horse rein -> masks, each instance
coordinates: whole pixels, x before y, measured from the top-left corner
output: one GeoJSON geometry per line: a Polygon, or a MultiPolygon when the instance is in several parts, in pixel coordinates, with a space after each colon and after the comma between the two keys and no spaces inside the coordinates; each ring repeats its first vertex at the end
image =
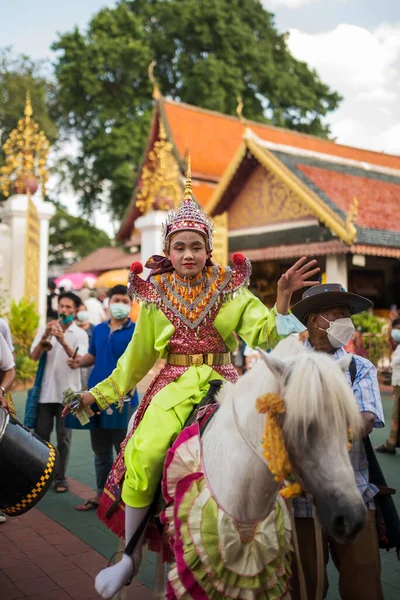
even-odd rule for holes
{"type": "MultiPolygon", "coordinates": [[[[317,555],[317,581],[316,600],[323,600],[324,563],[323,560],[322,535],[321,527],[317,518],[314,505],[313,506],[313,514],[317,555]]],[[[292,500],[288,500],[288,504],[290,517],[291,521],[294,551],[298,571],[300,598],[302,600],[308,600],[305,581],[304,572],[301,561],[294,515],[292,500]]],[[[268,467],[268,463],[244,433],[239,421],[237,410],[235,404],[235,399],[233,396],[232,401],[232,410],[235,424],[238,432],[244,442],[261,461],[264,465],[268,467]]]]}

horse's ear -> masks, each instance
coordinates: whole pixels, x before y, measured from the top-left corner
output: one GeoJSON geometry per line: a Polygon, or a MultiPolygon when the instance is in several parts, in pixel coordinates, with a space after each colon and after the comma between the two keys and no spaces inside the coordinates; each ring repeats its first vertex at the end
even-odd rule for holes
{"type": "Polygon", "coordinates": [[[349,368],[351,362],[353,358],[353,354],[347,354],[334,362],[340,367],[343,372],[346,372],[349,368]]]}
{"type": "Polygon", "coordinates": [[[262,359],[269,368],[273,373],[276,377],[281,377],[285,366],[285,363],[279,359],[267,353],[263,350],[261,348],[257,348],[258,351],[262,359]]]}

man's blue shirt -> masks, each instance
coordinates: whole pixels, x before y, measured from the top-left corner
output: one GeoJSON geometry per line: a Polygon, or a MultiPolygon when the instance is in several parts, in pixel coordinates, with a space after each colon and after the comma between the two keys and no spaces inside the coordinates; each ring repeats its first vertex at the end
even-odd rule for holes
{"type": "Polygon", "coordinates": [[[110,325],[110,320],[99,324],[94,327],[88,352],[95,357],[95,362],[88,384],[90,389],[108,377],[112,373],[116,366],[119,359],[125,351],[132,338],[135,329],[135,325],[130,318],[120,328],[113,331],[110,325]]]}
{"type": "MultiPolygon", "coordinates": [[[[95,357],[95,363],[88,382],[89,389],[105,379],[112,373],[116,366],[119,359],[125,351],[132,338],[135,329],[135,325],[130,318],[118,329],[112,330],[110,326],[110,320],[99,324],[94,327],[88,352],[95,357]]],[[[129,405],[133,406],[137,406],[138,402],[138,395],[136,389],[130,403],[125,401],[123,410],[120,414],[115,405],[111,407],[95,417],[94,420],[97,426],[104,428],[125,428],[130,414],[129,405]]]]}

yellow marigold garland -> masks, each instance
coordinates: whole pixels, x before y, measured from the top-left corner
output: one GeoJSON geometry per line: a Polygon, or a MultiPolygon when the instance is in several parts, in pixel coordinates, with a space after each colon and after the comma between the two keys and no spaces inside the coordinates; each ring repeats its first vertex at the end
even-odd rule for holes
{"type": "Polygon", "coordinates": [[[282,497],[287,498],[292,498],[302,494],[302,487],[296,480],[290,460],[284,442],[282,428],[279,422],[278,415],[285,413],[285,406],[283,398],[279,395],[274,393],[268,393],[259,397],[256,402],[256,407],[259,413],[267,414],[268,418],[266,418],[263,441],[264,456],[268,462],[269,468],[274,477],[277,482],[286,482],[279,492],[282,497]]]}

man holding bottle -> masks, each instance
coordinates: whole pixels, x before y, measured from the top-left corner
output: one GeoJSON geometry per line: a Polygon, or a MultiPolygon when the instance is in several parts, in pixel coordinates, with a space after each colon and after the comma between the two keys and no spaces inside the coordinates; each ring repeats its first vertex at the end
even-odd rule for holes
{"type": "Polygon", "coordinates": [[[76,354],[76,356],[86,354],[88,347],[88,335],[76,325],[75,319],[81,300],[77,295],[71,292],[65,292],[59,296],[58,309],[59,320],[48,322],[46,326],[40,327],[31,348],[30,358],[38,361],[42,358],[45,362],[39,397],[35,433],[45,440],[50,442],[50,437],[55,421],[59,456],[58,470],[55,480],[55,488],[57,493],[68,492],[68,483],[66,479],[66,470],[69,457],[72,431],[65,427],[65,420],[60,416],[63,409],[63,391],[70,387],[76,392],[82,389],[80,371],[73,372],[68,368],[67,360],[76,354]]]}

